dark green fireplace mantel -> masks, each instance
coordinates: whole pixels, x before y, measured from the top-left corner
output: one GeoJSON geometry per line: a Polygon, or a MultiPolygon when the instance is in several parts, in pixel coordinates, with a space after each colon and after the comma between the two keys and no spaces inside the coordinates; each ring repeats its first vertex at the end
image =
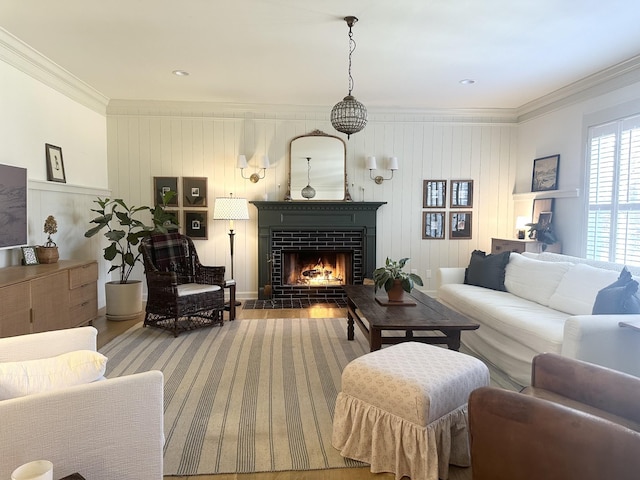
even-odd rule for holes
{"type": "MultiPolygon", "coordinates": [[[[387,202],[305,201],[250,201],[258,209],[258,269],[260,298],[264,298],[263,293],[264,285],[271,284],[267,260],[271,257],[271,240],[273,231],[307,231],[311,230],[332,231],[361,231],[364,245],[363,272],[363,277],[371,277],[375,268],[377,209],[387,202]]],[[[361,283],[363,279],[355,279],[361,283]]]]}

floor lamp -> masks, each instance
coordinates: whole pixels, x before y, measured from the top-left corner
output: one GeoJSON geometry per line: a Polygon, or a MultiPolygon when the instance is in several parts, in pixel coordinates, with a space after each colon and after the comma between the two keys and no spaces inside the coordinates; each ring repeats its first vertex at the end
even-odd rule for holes
{"type": "MultiPolygon", "coordinates": [[[[235,280],[234,273],[234,239],[235,235],[234,228],[234,220],[249,220],[248,205],[246,198],[239,198],[233,197],[231,193],[229,197],[220,197],[216,198],[214,206],[214,220],[229,220],[229,226],[230,253],[231,265],[231,278],[235,280]]],[[[240,305],[240,301],[236,301],[236,305],[240,305]]]]}

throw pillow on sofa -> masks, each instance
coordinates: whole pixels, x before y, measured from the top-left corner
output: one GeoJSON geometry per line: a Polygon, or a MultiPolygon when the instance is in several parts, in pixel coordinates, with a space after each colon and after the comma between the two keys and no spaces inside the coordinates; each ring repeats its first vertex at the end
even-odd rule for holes
{"type": "Polygon", "coordinates": [[[0,400],[4,400],[36,393],[69,387],[95,381],[103,377],[106,369],[107,357],[97,352],[90,350],[78,350],[53,357],[33,360],[0,363],[0,400]]]}
{"type": "Polygon", "coordinates": [[[596,297],[592,312],[593,315],[614,314],[633,314],[640,313],[640,297],[638,297],[638,282],[632,279],[632,275],[625,266],[616,281],[599,291],[596,297]]]}
{"type": "Polygon", "coordinates": [[[493,255],[493,254],[488,255],[484,252],[479,250],[474,250],[471,255],[470,262],[465,272],[465,278],[464,283],[500,291],[506,291],[504,283],[505,277],[505,268],[509,262],[510,252],[505,252],[493,255]]]}

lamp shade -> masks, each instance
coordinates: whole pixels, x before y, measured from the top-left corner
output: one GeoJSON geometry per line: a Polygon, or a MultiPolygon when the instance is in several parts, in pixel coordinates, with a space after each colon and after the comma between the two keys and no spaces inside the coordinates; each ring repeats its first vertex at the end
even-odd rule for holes
{"type": "Polygon", "coordinates": [[[521,229],[526,229],[527,225],[527,223],[531,223],[529,217],[523,216],[517,216],[516,221],[516,229],[520,230],[521,229]]]}
{"type": "Polygon", "coordinates": [[[388,163],[388,169],[391,170],[398,170],[398,158],[394,156],[392,157],[390,157],[388,163]]]}
{"type": "Polygon", "coordinates": [[[375,156],[368,156],[366,159],[366,168],[370,170],[374,170],[377,169],[377,165],[376,158],[375,156]]]}
{"type": "Polygon", "coordinates": [[[249,218],[247,199],[243,198],[229,197],[217,197],[214,206],[214,220],[248,220],[249,218]]]}
{"type": "Polygon", "coordinates": [[[241,154],[242,155],[238,155],[237,160],[237,168],[239,168],[243,169],[248,167],[246,156],[241,154]]]}
{"type": "Polygon", "coordinates": [[[258,167],[263,168],[269,168],[270,164],[269,158],[268,155],[264,155],[261,157],[260,166],[258,167]]]}

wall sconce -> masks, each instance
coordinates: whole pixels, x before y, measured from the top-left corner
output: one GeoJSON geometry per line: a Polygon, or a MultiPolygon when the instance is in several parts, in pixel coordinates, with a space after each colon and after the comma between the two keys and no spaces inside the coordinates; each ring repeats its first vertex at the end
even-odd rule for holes
{"type": "Polygon", "coordinates": [[[370,170],[370,178],[375,181],[376,184],[382,184],[384,180],[391,180],[393,177],[394,170],[398,170],[398,160],[395,156],[388,159],[387,165],[387,169],[391,171],[391,176],[388,178],[384,178],[380,175],[373,177],[372,171],[377,169],[377,164],[375,156],[369,156],[366,160],[366,168],[370,170]]]}
{"type": "Polygon", "coordinates": [[[249,177],[245,177],[243,173],[243,169],[248,168],[247,160],[245,155],[238,155],[237,162],[237,168],[241,168],[241,176],[245,179],[249,179],[253,183],[257,183],[259,180],[264,178],[266,173],[266,168],[269,168],[270,164],[269,159],[267,155],[263,155],[260,160],[259,169],[261,169],[260,174],[256,173],[251,174],[249,177]]]}

